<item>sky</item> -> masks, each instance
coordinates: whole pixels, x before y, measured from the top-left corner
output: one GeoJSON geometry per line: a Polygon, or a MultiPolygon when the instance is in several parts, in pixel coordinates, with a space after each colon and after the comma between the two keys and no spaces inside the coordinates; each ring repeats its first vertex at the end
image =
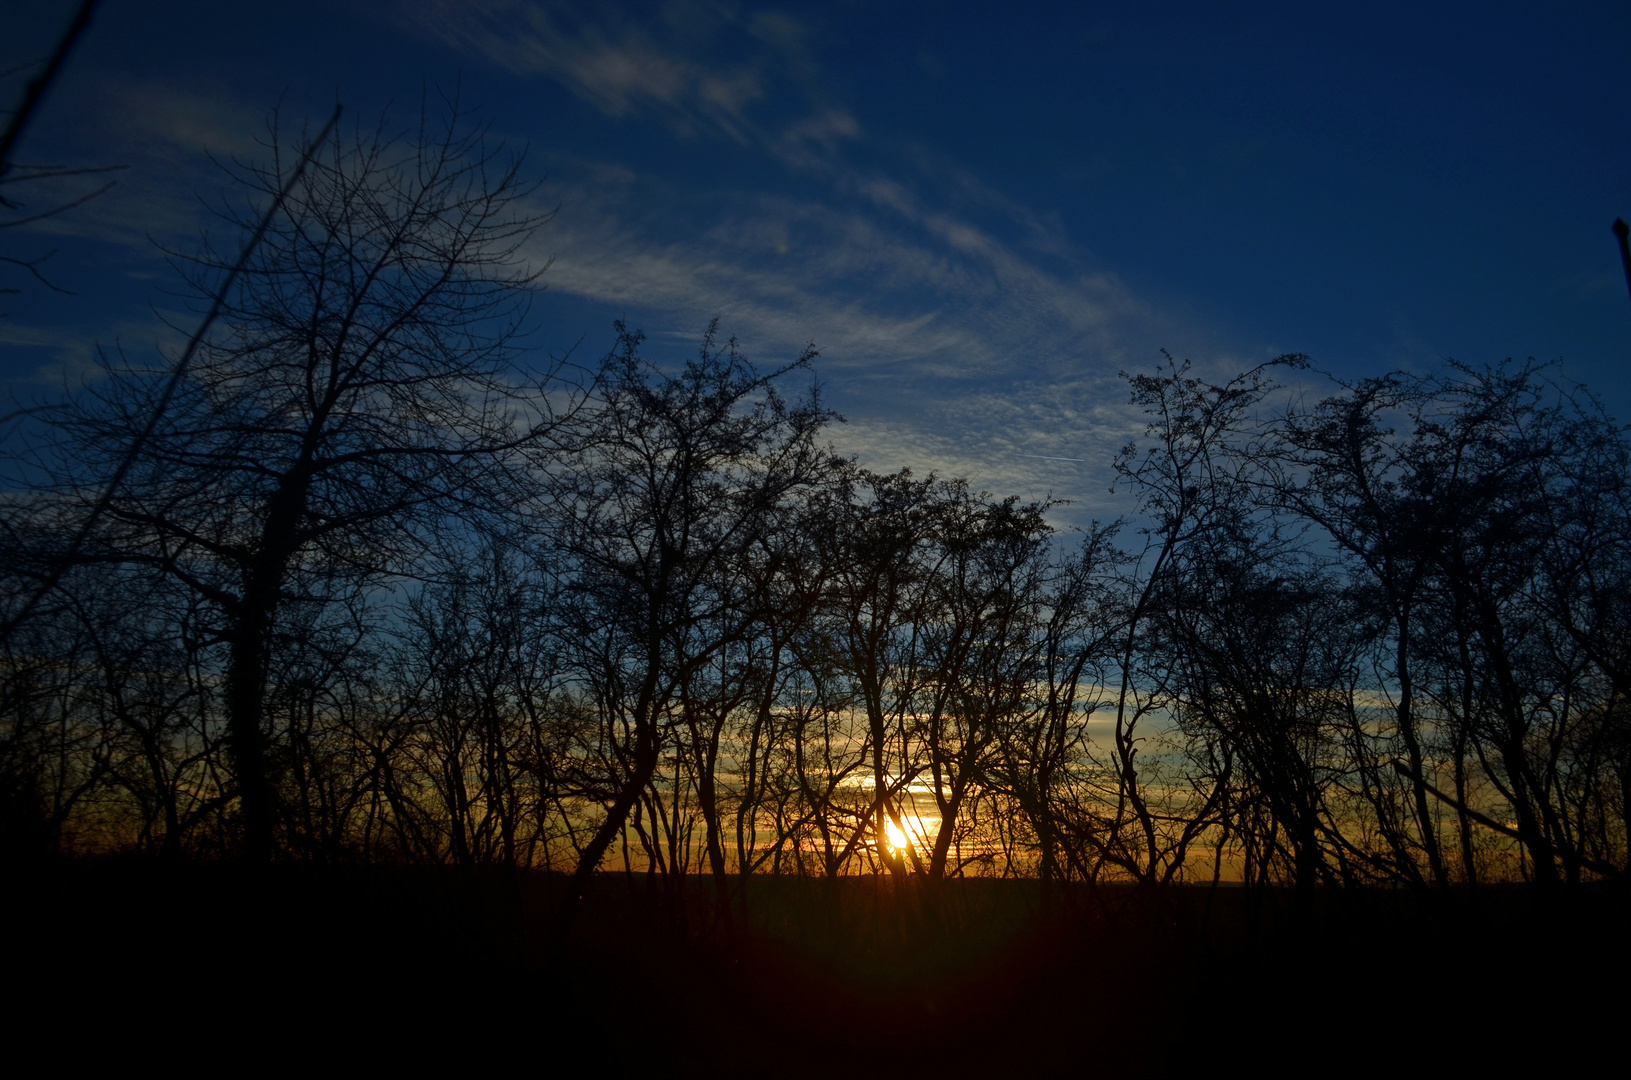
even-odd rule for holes
{"type": "MultiPolygon", "coordinates": [[[[351,121],[408,128],[428,92],[454,93],[526,160],[537,209],[555,212],[526,253],[544,272],[532,340],[539,355],[605,353],[617,318],[645,331],[652,359],[672,363],[692,352],[711,317],[762,367],[785,362],[813,341],[825,399],[846,418],[831,441],[872,467],[963,476],[994,494],[1069,499],[1065,523],[1126,512],[1108,492],[1112,455],[1141,428],[1121,373],[1150,371],[1166,351],[1217,380],[1286,352],[1308,353],[1316,368],[1297,391],[1321,395],[1341,379],[1534,357],[1597,392],[1615,417],[1631,421],[1631,301],[1609,223],[1631,215],[1631,4],[996,4],[844,2],[801,4],[356,0],[213,3],[106,0],[16,154],[21,163],[123,167],[107,194],[33,226],[0,232],[0,255],[32,258],[47,252],[56,294],[14,276],[0,305],[0,381],[20,400],[87,378],[97,347],[157,358],[189,322],[161,249],[190,250],[209,221],[204,204],[232,193],[214,159],[258,160],[269,114],[320,124],[338,100],[351,121]]],[[[77,6],[61,0],[0,0],[0,92],[14,100],[77,6]]]]}

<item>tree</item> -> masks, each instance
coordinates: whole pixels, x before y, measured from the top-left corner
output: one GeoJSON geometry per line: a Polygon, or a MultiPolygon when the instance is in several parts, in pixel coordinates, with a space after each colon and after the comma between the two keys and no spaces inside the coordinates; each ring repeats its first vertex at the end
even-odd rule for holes
{"type": "Polygon", "coordinates": [[[1385,662],[1386,676],[1394,686],[1393,717],[1411,781],[1410,817],[1414,826],[1414,838],[1389,812],[1381,796],[1390,778],[1383,772],[1367,778],[1366,790],[1373,794],[1383,835],[1394,852],[1395,865],[1406,880],[1421,881],[1409,851],[1412,840],[1425,852],[1433,882],[1443,887],[1446,875],[1426,788],[1423,742],[1413,661],[1421,655],[1417,640],[1434,558],[1454,509],[1440,487],[1452,479],[1433,468],[1421,468],[1420,449],[1397,440],[1387,420],[1400,410],[1421,401],[1422,389],[1395,374],[1361,382],[1346,393],[1326,398],[1306,414],[1290,414],[1279,428],[1276,452],[1284,467],[1277,473],[1276,496],[1289,510],[1318,525],[1347,557],[1383,615],[1390,650],[1385,662]]]}
{"type": "MultiPolygon", "coordinates": [[[[234,258],[208,238],[198,254],[171,254],[189,296],[222,305],[216,328],[177,383],[137,458],[109,498],[98,533],[79,560],[151,566],[210,606],[222,658],[224,700],[246,857],[265,861],[274,848],[276,806],[263,722],[267,675],[284,615],[346,593],[356,595],[410,569],[437,523],[500,513],[527,494],[516,454],[560,434],[562,415],[547,396],[559,369],[544,374],[530,390],[519,383],[512,363],[537,274],[523,259],[520,247],[547,218],[527,210],[521,157],[492,142],[456,100],[443,99],[438,112],[424,107],[413,130],[392,134],[387,121],[327,138],[281,201],[242,272],[217,296],[234,258]]],[[[78,395],[54,413],[56,485],[73,504],[90,506],[98,485],[154,416],[170,373],[109,363],[108,379],[78,395]]],[[[245,199],[214,210],[233,240],[254,230],[298,163],[275,113],[264,144],[269,160],[225,167],[245,199]]]]}
{"type": "Polygon", "coordinates": [[[1253,410],[1277,388],[1271,376],[1276,367],[1305,367],[1307,358],[1289,353],[1215,386],[1191,374],[1189,362],[1167,364],[1150,375],[1128,375],[1132,400],[1147,416],[1144,446],[1129,442],[1113,461],[1119,484],[1136,498],[1145,539],[1125,588],[1116,642],[1113,741],[1102,770],[1110,812],[1090,825],[1085,840],[1096,856],[1141,882],[1169,881],[1181,871],[1190,844],[1213,822],[1213,814],[1228,795],[1227,753],[1220,758],[1201,742],[1187,746],[1193,768],[1184,776],[1166,776],[1158,755],[1140,752],[1151,748],[1150,732],[1178,692],[1172,648],[1184,635],[1173,632],[1187,617],[1186,605],[1201,601],[1189,586],[1215,573],[1207,561],[1224,540],[1247,537],[1267,526],[1253,496],[1251,446],[1258,422],[1253,410]]]}
{"type": "Polygon", "coordinates": [[[1033,711],[1035,687],[1046,669],[1043,652],[1049,641],[1043,630],[1052,532],[1045,519],[1049,503],[1021,503],[1013,495],[1000,502],[970,493],[963,484],[951,485],[941,508],[933,546],[934,570],[929,581],[931,608],[922,625],[928,679],[922,713],[930,786],[941,821],[931,846],[927,872],[932,881],[943,878],[967,811],[979,800],[997,797],[989,776],[1005,737],[1033,711]]]}
{"type": "Polygon", "coordinates": [[[1412,429],[1406,450],[1417,489],[1430,485],[1446,512],[1433,548],[1436,624],[1431,653],[1457,693],[1441,694],[1457,745],[1468,745],[1479,761],[1483,777],[1511,810],[1509,826],[1470,810],[1464,790],[1454,800],[1466,835],[1468,817],[1519,842],[1527,859],[1526,871],[1539,887],[1556,884],[1560,870],[1573,883],[1584,868],[1612,877],[1622,869],[1592,856],[1568,805],[1572,788],[1597,786],[1595,754],[1608,748],[1598,737],[1616,728],[1619,616],[1597,590],[1623,576],[1624,503],[1614,493],[1625,486],[1624,438],[1601,416],[1547,384],[1532,364],[1481,370],[1457,367],[1451,377],[1428,382],[1411,413],[1412,429]]]}
{"type": "Polygon", "coordinates": [[[1423,851],[1433,881],[1448,881],[1431,797],[1455,810],[1465,881],[1476,884],[1475,824],[1520,844],[1526,871],[1541,885],[1586,871],[1615,877],[1624,802],[1623,695],[1627,687],[1625,614],[1627,452],[1623,437],[1587,393],[1557,387],[1533,361],[1481,370],[1462,365],[1424,377],[1398,373],[1361,381],[1277,426],[1272,500],[1319,529],[1344,557],[1359,622],[1370,620],[1376,685],[1389,702],[1390,727],[1351,730],[1355,767],[1398,878],[1420,883],[1414,852],[1423,851]],[[1387,759],[1408,786],[1408,799],[1388,790],[1387,759]],[[1511,812],[1499,811],[1480,793],[1492,790],[1511,812]],[[1449,786],[1436,775],[1445,758],[1452,774],[1449,786]]]}
{"type": "Polygon", "coordinates": [[[406,604],[393,656],[394,699],[405,714],[407,770],[433,803],[420,816],[435,825],[426,831],[445,838],[435,853],[458,865],[498,864],[511,868],[549,860],[547,826],[560,793],[554,770],[565,743],[551,697],[555,668],[548,616],[551,610],[541,564],[499,540],[490,539],[480,547],[449,552],[450,564],[439,580],[419,590],[406,604]]]}
{"type": "MultiPolygon", "coordinates": [[[[580,856],[561,919],[571,921],[584,886],[643,799],[681,798],[687,772],[704,822],[707,857],[723,898],[726,892],[722,808],[717,787],[717,764],[723,730],[734,703],[747,697],[736,659],[759,620],[750,554],[780,518],[782,503],[822,481],[835,459],[815,438],[832,416],[815,394],[790,404],[775,390],[776,380],[811,363],[814,349],[765,374],[742,357],[733,338],[719,346],[711,323],[697,356],[675,375],[663,374],[640,357],[641,335],[622,328],[599,391],[587,439],[556,471],[548,528],[564,562],[563,628],[582,680],[598,701],[615,776],[609,778],[604,816],[580,856]],[[652,787],[664,748],[674,751],[676,767],[667,795],[652,787]]],[[[671,836],[671,851],[681,860],[690,857],[689,838],[671,836]]]]}
{"type": "Polygon", "coordinates": [[[933,477],[915,480],[908,470],[886,475],[856,469],[847,479],[843,498],[834,499],[823,527],[822,543],[833,556],[824,605],[833,624],[831,635],[856,688],[867,725],[866,750],[871,766],[871,798],[865,814],[856,821],[839,860],[846,861],[870,833],[877,856],[896,877],[905,876],[907,860],[921,870],[915,841],[894,847],[890,833],[910,838],[898,807],[898,797],[916,777],[914,711],[922,686],[922,643],[917,632],[928,613],[925,608],[927,570],[924,552],[932,536],[943,484],[933,477]]]}

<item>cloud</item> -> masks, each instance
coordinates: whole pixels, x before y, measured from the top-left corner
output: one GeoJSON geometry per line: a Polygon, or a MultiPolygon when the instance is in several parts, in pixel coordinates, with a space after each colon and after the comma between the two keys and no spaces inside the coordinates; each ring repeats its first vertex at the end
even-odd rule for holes
{"type": "MultiPolygon", "coordinates": [[[[856,110],[833,98],[821,76],[808,25],[790,15],[679,1],[636,19],[609,7],[572,7],[505,0],[426,0],[390,11],[416,33],[526,78],[552,80],[608,119],[657,118],[681,139],[676,152],[703,153],[725,140],[765,166],[710,188],[685,185],[683,168],[663,176],[601,154],[549,159],[548,208],[561,212],[527,249],[552,293],[615,309],[651,333],[652,352],[692,346],[706,319],[718,313],[751,355],[771,363],[815,341],[832,402],[851,420],[833,438],[874,467],[967,476],[992,491],[1076,498],[1073,518],[1103,515],[1110,457],[1138,428],[1117,370],[1142,366],[1181,321],[1149,304],[1066,236],[1058,224],[991,188],[958,164],[923,147],[879,145],[856,110]]],[[[155,81],[125,88],[104,122],[132,167],[129,180],[102,207],[63,226],[133,246],[150,235],[179,238],[197,230],[201,213],[192,192],[221,182],[203,152],[258,156],[262,116],[221,96],[190,94],[155,81]]]]}
{"type": "Polygon", "coordinates": [[[769,143],[768,148],[784,165],[797,170],[830,171],[832,162],[842,142],[860,137],[859,122],[845,110],[831,108],[797,121],[785,128],[779,136],[769,143]]]}
{"type": "Polygon", "coordinates": [[[1140,367],[1159,341],[1161,317],[1108,272],[1078,265],[1056,272],[977,224],[930,206],[904,182],[833,170],[835,191],[863,193],[862,200],[727,191],[702,194],[623,167],[577,162],[553,173],[561,214],[534,242],[533,258],[554,258],[545,280],[549,290],[611,306],[651,333],[652,349],[689,347],[706,318],[719,313],[753,356],[773,360],[815,340],[830,399],[851,421],[833,434],[841,448],[877,468],[962,475],[995,492],[1073,499],[1063,521],[1108,516],[1109,463],[1115,451],[1141,428],[1141,418],[1128,414],[1119,369],[1140,367]],[[1060,456],[1084,458],[1082,463],[1046,460],[1060,456]]]}
{"type": "Polygon", "coordinates": [[[745,143],[759,137],[747,115],[751,106],[766,97],[773,72],[807,71],[810,65],[803,47],[803,25],[790,15],[762,12],[744,18],[724,5],[673,1],[643,23],[610,4],[596,6],[592,15],[558,5],[501,0],[428,0],[395,12],[401,24],[422,36],[447,43],[521,76],[550,78],[607,116],[616,119],[653,108],[666,114],[683,135],[709,129],[745,143]]]}
{"type": "Polygon", "coordinates": [[[606,167],[581,178],[566,177],[552,193],[562,210],[553,227],[537,239],[536,257],[553,257],[548,287],[594,300],[674,312],[733,309],[782,343],[817,336],[833,350],[860,351],[868,367],[880,362],[938,377],[983,378],[1014,370],[1017,350],[1044,346],[1024,359],[1037,375],[1060,365],[1067,353],[1115,350],[1129,327],[1149,325],[1155,315],[1109,272],[1078,268],[1064,275],[1043,267],[988,231],[946,213],[925,211],[903,185],[880,177],[845,185],[868,194],[871,208],[781,195],[682,191],[656,177],[606,167]]]}
{"type": "MultiPolygon", "coordinates": [[[[42,140],[44,151],[64,160],[97,166],[111,164],[121,165],[110,191],[65,213],[44,219],[25,228],[36,234],[93,238],[126,249],[134,264],[159,264],[160,257],[150,240],[180,241],[197,235],[203,217],[198,196],[224,186],[225,176],[212,160],[255,159],[265,155],[266,113],[240,105],[224,93],[182,90],[161,81],[133,82],[109,79],[97,84],[87,124],[72,130],[72,143],[62,134],[42,140]]],[[[57,206],[105,179],[103,173],[78,177],[70,176],[28,192],[32,203],[57,206]]]]}
{"type": "Polygon", "coordinates": [[[177,311],[146,319],[122,319],[95,332],[76,326],[23,326],[0,320],[0,346],[20,359],[10,364],[17,373],[7,380],[8,390],[26,396],[41,392],[50,393],[100,379],[105,373],[97,352],[103,350],[135,366],[168,363],[167,356],[173,355],[183,336],[163,319],[168,318],[174,323],[194,317],[177,311]]]}
{"type": "Polygon", "coordinates": [[[1059,226],[982,183],[968,170],[923,148],[868,145],[863,121],[824,87],[807,24],[784,14],[680,2],[639,18],[611,6],[585,11],[509,0],[471,4],[428,0],[403,15],[410,27],[524,77],[551,79],[609,118],[666,117],[684,137],[706,132],[735,141],[818,186],[795,198],[774,181],[713,190],[687,188],[619,162],[572,160],[550,170],[561,213],[529,252],[540,263],[549,258],[548,289],[618,310],[650,333],[652,346],[692,340],[708,317],[718,314],[757,356],[787,356],[814,339],[833,400],[850,419],[839,441],[878,467],[961,474],[999,489],[1058,494],[1102,505],[1111,456],[1138,427],[1116,373],[1154,353],[1165,317],[1067,240],[1059,226]],[[886,162],[859,168],[850,159],[858,149],[886,162]]]}
{"type": "Polygon", "coordinates": [[[232,155],[253,156],[262,152],[259,137],[265,130],[266,112],[244,107],[222,92],[203,94],[181,90],[158,82],[113,84],[108,95],[114,107],[108,117],[107,134],[122,133],[127,148],[155,141],[186,153],[224,157],[232,155]]]}

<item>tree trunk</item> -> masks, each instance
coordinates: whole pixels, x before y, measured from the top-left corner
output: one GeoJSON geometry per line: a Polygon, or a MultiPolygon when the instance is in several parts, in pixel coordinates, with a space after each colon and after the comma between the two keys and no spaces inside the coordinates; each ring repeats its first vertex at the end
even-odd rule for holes
{"type": "Polygon", "coordinates": [[[274,844],[273,794],[261,725],[270,628],[274,605],[261,588],[248,589],[234,617],[226,684],[226,705],[229,741],[236,777],[243,831],[243,859],[259,865],[270,861],[274,844]]]}
{"type": "Polygon", "coordinates": [[[243,563],[243,594],[229,612],[230,644],[226,697],[229,740],[236,771],[243,825],[243,857],[259,865],[270,861],[274,849],[275,797],[261,724],[272,631],[287,567],[300,545],[300,523],[304,517],[311,477],[309,445],[301,461],[282,477],[266,504],[265,517],[257,545],[243,563]]]}
{"type": "Polygon", "coordinates": [[[590,879],[621,830],[628,815],[654,774],[658,763],[657,744],[649,722],[638,723],[634,768],[622,787],[602,823],[580,857],[558,915],[559,930],[564,933],[575,920],[580,901],[590,879]]]}
{"type": "Polygon", "coordinates": [[[931,855],[928,873],[930,880],[938,882],[944,878],[946,866],[955,830],[955,824],[965,792],[964,786],[955,784],[950,797],[942,808],[942,820],[931,855]]]}
{"type": "Polygon", "coordinates": [[[717,750],[720,735],[717,722],[712,728],[710,738],[703,740],[698,738],[700,733],[692,726],[693,740],[701,744],[697,746],[699,761],[698,798],[705,824],[705,844],[721,914],[728,918],[730,905],[729,884],[727,880],[715,781],[717,750]]]}
{"type": "Polygon", "coordinates": [[[1409,667],[1409,616],[1407,612],[1399,616],[1396,666],[1400,689],[1397,717],[1401,736],[1405,744],[1412,778],[1413,800],[1421,840],[1427,855],[1431,874],[1437,887],[1442,888],[1448,884],[1436,830],[1428,803],[1423,759],[1413,713],[1413,682],[1409,667]]]}

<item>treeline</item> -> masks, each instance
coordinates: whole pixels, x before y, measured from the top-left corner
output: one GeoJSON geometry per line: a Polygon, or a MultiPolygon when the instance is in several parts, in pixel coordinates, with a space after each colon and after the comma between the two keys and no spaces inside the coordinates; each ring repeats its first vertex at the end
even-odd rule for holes
{"type": "Polygon", "coordinates": [[[761,371],[711,331],[683,369],[651,365],[635,332],[594,365],[529,352],[525,243],[539,224],[518,162],[455,113],[395,141],[363,128],[302,151],[273,129],[268,164],[238,169],[244,203],[224,209],[238,247],[175,257],[206,329],[158,369],[110,359],[104,379],[15,420],[6,504],[0,762],[4,839],[9,855],[130,850],[178,856],[471,865],[713,876],[723,896],[746,874],[1038,875],[1056,880],[1427,886],[1523,879],[1542,886],[1624,876],[1631,786],[1631,481],[1625,436],[1590,398],[1532,364],[1364,379],[1309,405],[1280,389],[1307,361],[1289,356],[1216,385],[1171,362],[1127,380],[1148,429],[1112,459],[1127,519],[1062,534],[1047,503],[989,496],[958,480],[870,472],[828,446],[832,414],[802,381],[815,354],[761,371]]]}

